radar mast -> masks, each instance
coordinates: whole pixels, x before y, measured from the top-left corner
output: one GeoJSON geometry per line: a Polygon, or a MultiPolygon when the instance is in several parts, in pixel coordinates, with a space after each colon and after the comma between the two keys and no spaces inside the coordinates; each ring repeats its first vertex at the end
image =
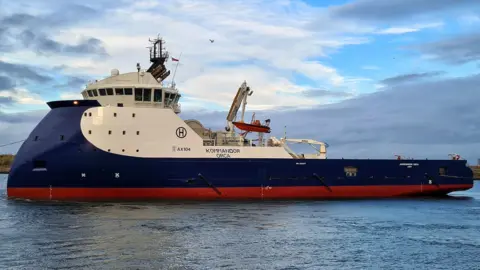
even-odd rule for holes
{"type": "Polygon", "coordinates": [[[151,65],[146,72],[150,72],[155,79],[159,82],[161,82],[167,78],[170,74],[170,70],[165,67],[165,63],[169,57],[169,53],[165,50],[164,45],[165,43],[162,38],[158,37],[152,40],[150,38],[149,41],[153,45],[149,47],[150,51],[150,59],[151,65]]]}

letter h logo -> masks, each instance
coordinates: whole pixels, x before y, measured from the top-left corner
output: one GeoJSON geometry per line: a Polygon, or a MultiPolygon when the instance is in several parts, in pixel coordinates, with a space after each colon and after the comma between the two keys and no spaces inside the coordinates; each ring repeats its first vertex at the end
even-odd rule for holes
{"type": "Polygon", "coordinates": [[[176,136],[179,138],[183,138],[186,137],[187,133],[187,131],[184,127],[181,127],[177,128],[176,132],[176,136]]]}

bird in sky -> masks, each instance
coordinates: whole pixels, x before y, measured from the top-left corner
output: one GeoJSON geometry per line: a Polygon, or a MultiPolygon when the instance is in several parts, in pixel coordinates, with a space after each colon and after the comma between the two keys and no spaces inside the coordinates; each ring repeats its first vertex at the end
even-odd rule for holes
{"type": "Polygon", "coordinates": [[[214,41],[213,39],[209,39],[212,44],[214,41]]]}

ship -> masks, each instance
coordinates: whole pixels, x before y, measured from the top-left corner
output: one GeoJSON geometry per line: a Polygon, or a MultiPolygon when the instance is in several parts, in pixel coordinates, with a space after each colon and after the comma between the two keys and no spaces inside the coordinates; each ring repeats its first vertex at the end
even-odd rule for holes
{"type": "Polygon", "coordinates": [[[164,39],[159,36],[149,40],[150,67],[145,70],[138,64],[131,72],[121,73],[115,68],[105,78],[88,82],[81,92],[82,98],[77,100],[56,100],[47,102],[50,110],[31,132],[19,149],[11,168],[7,182],[7,197],[36,200],[67,200],[86,201],[95,200],[232,199],[266,200],[271,199],[353,199],[421,196],[445,196],[452,192],[471,189],[473,185],[473,175],[465,160],[456,155],[446,159],[415,159],[398,156],[390,159],[367,159],[327,158],[328,143],[313,139],[266,136],[271,132],[270,119],[257,120],[254,114],[250,121],[245,116],[247,100],[254,92],[245,80],[238,88],[226,117],[225,128],[218,130],[207,128],[197,119],[182,119],[180,100],[182,95],[173,80],[168,84],[165,80],[171,73],[165,66],[169,60],[179,62],[166,51],[164,39]],[[291,144],[312,145],[313,153],[296,153],[291,144]]]}

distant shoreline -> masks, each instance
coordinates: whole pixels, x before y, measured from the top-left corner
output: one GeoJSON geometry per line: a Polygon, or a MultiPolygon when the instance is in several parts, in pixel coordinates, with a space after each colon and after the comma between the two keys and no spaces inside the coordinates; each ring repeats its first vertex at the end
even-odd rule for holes
{"type": "MultiPolygon", "coordinates": [[[[10,154],[2,154],[4,155],[0,155],[0,174],[8,174],[10,170],[11,165],[13,162],[15,156],[10,154]]],[[[478,181],[480,181],[480,166],[470,166],[474,173],[474,178],[478,181]]]]}
{"type": "Polygon", "coordinates": [[[13,162],[15,156],[11,154],[3,154],[1,155],[0,156],[0,174],[8,174],[10,170],[11,165],[13,162]]]}

